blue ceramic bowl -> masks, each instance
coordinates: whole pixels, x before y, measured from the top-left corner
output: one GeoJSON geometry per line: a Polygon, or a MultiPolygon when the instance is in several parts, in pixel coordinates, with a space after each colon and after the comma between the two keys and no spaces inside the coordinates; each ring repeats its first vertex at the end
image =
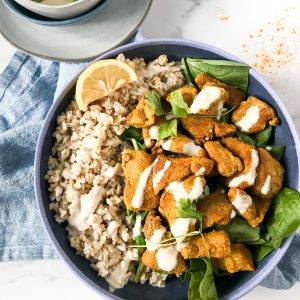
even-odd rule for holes
{"type": "Polygon", "coordinates": [[[85,21],[89,19],[98,13],[102,10],[108,5],[111,0],[104,0],[100,1],[97,5],[90,10],[79,16],[73,18],[61,20],[54,19],[42,16],[31,11],[23,7],[13,0],[2,0],[6,6],[19,16],[33,23],[48,26],[64,26],[72,24],[79,23],[85,21]]]}
{"type": "MultiPolygon", "coordinates": [[[[78,74],[76,74],[63,92],[54,103],[47,116],[38,142],[35,160],[35,191],[40,214],[46,230],[56,250],[60,256],[80,279],[105,299],[142,299],[146,300],[179,299],[187,299],[188,283],[174,278],[169,279],[166,288],[162,289],[153,287],[147,284],[141,285],[130,283],[124,288],[117,290],[113,295],[109,292],[108,285],[104,279],[99,277],[91,267],[88,261],[82,257],[75,254],[75,250],[70,247],[65,228],[65,224],[59,224],[54,221],[53,213],[48,207],[50,202],[47,182],[43,179],[47,171],[47,162],[54,142],[52,134],[55,129],[57,116],[65,110],[73,95],[78,74]]],[[[285,185],[295,189],[299,189],[299,154],[296,149],[300,149],[296,131],[292,121],[284,105],[273,90],[255,70],[251,69],[248,93],[264,100],[275,108],[281,123],[276,129],[273,139],[275,143],[287,145],[283,161],[286,170],[285,185]]],[[[127,58],[142,57],[147,61],[151,60],[162,54],[167,54],[170,60],[179,60],[183,57],[188,57],[212,59],[224,59],[242,62],[237,58],[226,52],[206,44],[174,39],[159,39],[139,42],[120,47],[103,55],[99,59],[115,58],[119,53],[124,53],[127,58]]],[[[254,272],[241,272],[231,277],[227,276],[216,278],[217,288],[221,299],[237,299],[246,294],[264,279],[278,263],[288,248],[292,240],[292,236],[285,239],[281,247],[259,262],[254,272]]]]}

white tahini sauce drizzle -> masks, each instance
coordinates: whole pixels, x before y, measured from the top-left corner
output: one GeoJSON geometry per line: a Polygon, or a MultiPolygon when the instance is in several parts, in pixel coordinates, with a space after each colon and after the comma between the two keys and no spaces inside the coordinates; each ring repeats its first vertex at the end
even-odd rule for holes
{"type": "Polygon", "coordinates": [[[162,147],[164,150],[169,151],[171,148],[172,142],[171,138],[170,140],[168,140],[164,142],[163,141],[162,147]]]}
{"type": "Polygon", "coordinates": [[[201,167],[195,174],[195,176],[199,176],[204,175],[205,171],[206,173],[206,168],[205,167],[201,167]]]}
{"type": "Polygon", "coordinates": [[[266,178],[266,179],[261,189],[261,193],[264,195],[267,195],[270,190],[271,184],[271,177],[269,174],[266,178]]]}
{"type": "Polygon", "coordinates": [[[240,175],[232,179],[229,183],[229,187],[239,187],[241,183],[245,182],[250,186],[254,184],[256,176],[256,169],[258,165],[259,161],[259,157],[257,152],[255,149],[251,149],[251,154],[252,160],[249,172],[240,175]]]}
{"type": "Polygon", "coordinates": [[[153,125],[155,126],[151,126],[149,130],[149,134],[151,138],[151,139],[158,140],[159,126],[153,125]]]}
{"type": "Polygon", "coordinates": [[[173,196],[176,202],[176,206],[180,205],[179,204],[179,200],[182,198],[187,198],[193,201],[199,198],[203,193],[203,187],[201,179],[202,178],[196,177],[194,181],[194,184],[192,189],[189,194],[186,190],[184,186],[184,182],[182,181],[176,181],[172,182],[167,186],[165,190],[168,192],[170,192],[173,196]]]}
{"type": "Polygon", "coordinates": [[[260,116],[260,110],[258,106],[251,106],[246,112],[246,114],[242,117],[243,118],[234,124],[242,131],[247,132],[252,128],[251,127],[255,125],[258,121],[260,116]]]}
{"type": "Polygon", "coordinates": [[[185,143],[183,146],[183,154],[190,156],[198,156],[199,151],[202,149],[201,147],[197,145],[192,141],[191,142],[185,143]]]}
{"type": "Polygon", "coordinates": [[[171,165],[171,161],[167,160],[164,164],[163,168],[156,173],[153,179],[153,187],[155,190],[162,179],[164,177],[165,173],[167,170],[171,165]]]}
{"type": "Polygon", "coordinates": [[[165,227],[161,226],[159,229],[155,229],[153,234],[150,239],[150,240],[145,239],[146,243],[146,246],[149,251],[154,251],[159,248],[160,248],[160,245],[157,243],[160,243],[162,240],[166,231],[165,227]]]}
{"type": "Polygon", "coordinates": [[[171,232],[174,237],[179,237],[176,239],[178,243],[179,243],[183,241],[185,237],[183,236],[186,235],[189,231],[189,229],[190,225],[194,225],[196,221],[195,219],[189,218],[177,218],[170,228],[171,232]],[[184,237],[181,237],[182,236],[184,237]]]}
{"type": "Polygon", "coordinates": [[[158,267],[163,270],[167,272],[169,272],[176,268],[178,262],[177,258],[178,254],[178,251],[176,245],[173,245],[173,246],[161,248],[157,251],[156,256],[158,267]]]}
{"type": "Polygon", "coordinates": [[[271,146],[267,146],[266,149],[267,151],[271,151],[272,149],[272,147],[271,146]]]}
{"type": "Polygon", "coordinates": [[[232,203],[232,204],[238,212],[242,215],[243,215],[252,204],[252,199],[249,195],[245,193],[246,194],[241,194],[239,190],[238,189],[234,200],[232,203]]]}
{"type": "Polygon", "coordinates": [[[231,219],[235,218],[236,214],[235,210],[232,210],[230,215],[230,219],[231,219]]]}
{"type": "Polygon", "coordinates": [[[150,137],[149,139],[145,139],[144,141],[147,148],[150,148],[152,139],[150,137]]]}
{"type": "Polygon", "coordinates": [[[190,108],[190,112],[194,114],[196,114],[201,110],[205,110],[209,109],[212,104],[217,101],[218,101],[222,94],[222,88],[217,87],[213,86],[208,86],[203,88],[194,100],[190,108]]]}
{"type": "Polygon", "coordinates": [[[153,166],[152,164],[146,168],[141,174],[139,178],[138,184],[135,191],[134,195],[132,199],[132,206],[135,208],[139,208],[142,206],[144,199],[144,192],[146,188],[147,182],[152,170],[153,166]]]}
{"type": "Polygon", "coordinates": [[[141,234],[142,218],[141,213],[139,213],[136,215],[136,219],[135,224],[133,228],[133,238],[134,238],[140,235],[141,234]]]}

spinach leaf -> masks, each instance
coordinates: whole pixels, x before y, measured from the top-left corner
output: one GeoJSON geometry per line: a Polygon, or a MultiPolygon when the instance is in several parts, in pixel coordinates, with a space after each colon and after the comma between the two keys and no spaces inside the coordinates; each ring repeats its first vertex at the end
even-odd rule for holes
{"type": "Polygon", "coordinates": [[[142,134],[142,130],[141,129],[130,126],[129,128],[125,129],[125,131],[120,135],[119,136],[120,139],[124,141],[132,138],[138,141],[141,141],[143,138],[142,134]]]}
{"type": "Polygon", "coordinates": [[[141,223],[142,221],[142,224],[145,219],[148,213],[148,212],[149,211],[145,210],[140,212],[141,216],[141,223]]]}
{"type": "Polygon", "coordinates": [[[236,87],[245,92],[247,91],[248,85],[249,75],[249,71],[250,67],[247,65],[231,61],[219,60],[215,60],[197,59],[187,58],[186,63],[188,70],[194,79],[199,73],[203,72],[207,74],[216,78],[225,83],[236,87]]]}
{"type": "Polygon", "coordinates": [[[186,59],[184,58],[183,57],[181,61],[182,69],[184,74],[188,85],[191,86],[197,86],[194,83],[194,82],[190,74],[186,63],[186,59]]]}
{"type": "Polygon", "coordinates": [[[145,93],[145,102],[153,109],[156,116],[161,116],[166,114],[166,113],[163,108],[161,102],[160,96],[154,91],[149,91],[145,93]]]}
{"type": "Polygon", "coordinates": [[[200,212],[196,210],[195,203],[194,203],[188,199],[184,198],[181,198],[179,201],[179,205],[176,211],[176,213],[177,217],[184,218],[192,218],[197,220],[201,223],[203,218],[203,214],[200,212]]]}
{"type": "Polygon", "coordinates": [[[196,259],[190,259],[191,279],[188,294],[188,300],[217,300],[218,296],[216,288],[214,281],[214,277],[212,265],[210,260],[206,258],[200,258],[196,259]]]}
{"type": "Polygon", "coordinates": [[[189,112],[189,108],[185,101],[184,100],[182,94],[182,92],[178,90],[176,90],[170,93],[170,101],[172,108],[172,112],[175,116],[180,117],[186,117],[189,112]]]}
{"type": "Polygon", "coordinates": [[[267,144],[271,136],[272,132],[272,126],[268,125],[265,129],[260,132],[257,133],[253,135],[253,137],[256,142],[256,146],[259,147],[263,146],[267,144]]]}
{"type": "Polygon", "coordinates": [[[231,110],[227,108],[223,108],[226,109],[222,114],[220,114],[218,121],[221,122],[226,123],[230,123],[232,112],[232,108],[231,110]]]}
{"type": "Polygon", "coordinates": [[[135,139],[133,138],[131,139],[130,139],[133,146],[134,150],[145,150],[145,147],[135,139]]]}
{"type": "Polygon", "coordinates": [[[127,208],[126,207],[126,212],[130,219],[131,223],[134,223],[136,219],[136,212],[134,211],[132,211],[127,208]]]}
{"type": "Polygon", "coordinates": [[[169,123],[165,123],[159,126],[158,133],[158,138],[161,140],[166,138],[170,136],[175,137],[177,136],[177,120],[175,119],[169,123]]]}
{"type": "Polygon", "coordinates": [[[255,255],[258,261],[263,258],[274,249],[278,248],[281,244],[283,239],[288,236],[295,232],[300,225],[300,194],[298,191],[285,187],[283,187],[273,200],[272,205],[267,217],[267,223],[266,223],[268,232],[265,237],[267,243],[255,249],[255,255]]]}
{"type": "Polygon", "coordinates": [[[145,267],[141,260],[140,260],[137,271],[134,277],[134,281],[135,283],[139,283],[142,276],[145,270],[145,267]]]}
{"type": "Polygon", "coordinates": [[[265,145],[261,147],[265,149],[266,149],[273,157],[279,161],[282,159],[285,149],[286,146],[281,144],[276,144],[278,145],[265,145]]]}
{"type": "MultiPolygon", "coordinates": [[[[145,239],[143,234],[142,233],[137,236],[135,238],[136,245],[140,246],[141,245],[146,245],[145,239]]],[[[141,255],[142,255],[145,250],[145,247],[138,247],[137,250],[138,250],[138,254],[141,255]]]]}
{"type": "Polygon", "coordinates": [[[252,228],[245,219],[239,217],[235,217],[230,224],[226,225],[221,225],[217,226],[218,231],[219,230],[224,230],[229,234],[230,238],[233,243],[244,243],[250,245],[258,245],[266,243],[266,241],[265,240],[261,238],[260,231],[260,227],[252,228]]]}
{"type": "Polygon", "coordinates": [[[236,137],[241,139],[244,142],[248,144],[255,145],[256,143],[256,141],[250,136],[244,133],[237,131],[235,134],[236,137]]]}

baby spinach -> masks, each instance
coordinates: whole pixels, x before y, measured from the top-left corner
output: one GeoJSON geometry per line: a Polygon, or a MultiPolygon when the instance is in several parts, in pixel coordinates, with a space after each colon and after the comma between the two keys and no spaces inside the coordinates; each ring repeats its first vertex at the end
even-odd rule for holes
{"type": "Polygon", "coordinates": [[[255,249],[256,259],[259,260],[263,258],[274,249],[278,248],[281,244],[283,239],[288,236],[295,232],[300,225],[300,194],[298,191],[285,187],[283,187],[273,200],[271,208],[268,214],[266,224],[268,232],[265,236],[266,244],[258,247],[255,249]]]}
{"type": "Polygon", "coordinates": [[[145,93],[145,102],[153,109],[156,116],[161,116],[166,114],[162,106],[161,101],[159,94],[158,94],[154,91],[149,91],[145,93]]]}
{"type": "Polygon", "coordinates": [[[159,126],[158,133],[158,137],[160,140],[165,139],[170,136],[175,137],[177,136],[177,120],[175,119],[169,123],[165,123],[159,126]]]}
{"type": "Polygon", "coordinates": [[[188,296],[188,300],[217,300],[218,296],[216,288],[214,281],[214,277],[213,268],[210,260],[206,258],[198,258],[196,259],[190,259],[190,269],[191,279],[189,287],[188,296]]]}
{"type": "Polygon", "coordinates": [[[141,141],[143,137],[142,135],[142,131],[141,129],[130,126],[129,128],[125,129],[125,131],[120,135],[119,136],[120,139],[124,141],[132,138],[138,141],[141,141]]]}
{"type": "Polygon", "coordinates": [[[184,100],[182,94],[182,92],[178,90],[176,90],[170,93],[170,101],[172,108],[172,112],[175,116],[180,117],[186,117],[189,112],[189,108],[185,101],[184,100]]]}
{"type": "Polygon", "coordinates": [[[236,137],[240,139],[244,142],[248,144],[253,145],[255,146],[256,142],[252,137],[244,133],[237,131],[235,134],[236,137]]]}
{"type": "Polygon", "coordinates": [[[133,146],[134,150],[145,150],[145,149],[144,145],[143,145],[135,139],[133,138],[131,139],[130,140],[133,146]]]}
{"type": "MultiPolygon", "coordinates": [[[[146,245],[145,239],[143,234],[142,233],[140,234],[139,235],[135,237],[135,241],[137,246],[142,246],[146,245]]],[[[140,255],[142,255],[145,250],[145,247],[137,247],[138,253],[140,255]]]]}
{"type": "Polygon", "coordinates": [[[142,276],[145,270],[145,267],[141,260],[140,260],[137,271],[134,277],[134,281],[135,283],[139,283],[142,276]]]}
{"type": "Polygon", "coordinates": [[[261,238],[260,231],[260,227],[252,228],[245,219],[239,217],[235,217],[230,224],[226,225],[221,225],[217,226],[218,231],[219,230],[224,230],[229,234],[230,238],[233,243],[244,243],[250,245],[258,245],[263,244],[267,241],[261,238]]]}
{"type": "Polygon", "coordinates": [[[194,82],[190,74],[186,63],[186,59],[184,58],[183,57],[181,61],[182,69],[184,74],[188,85],[193,86],[195,86],[194,82]]]}
{"type": "Polygon", "coordinates": [[[245,92],[247,91],[249,78],[249,71],[250,67],[248,65],[235,62],[231,61],[221,60],[217,60],[197,59],[187,58],[185,62],[189,72],[194,79],[199,73],[203,72],[207,74],[216,78],[225,83],[236,87],[245,92]]]}
{"type": "Polygon", "coordinates": [[[266,145],[262,146],[262,148],[266,149],[273,157],[279,161],[282,159],[286,146],[281,144],[276,144],[278,145],[266,145]]]}
{"type": "Polygon", "coordinates": [[[267,144],[271,136],[272,132],[272,126],[268,125],[265,129],[260,132],[257,133],[253,135],[253,137],[256,142],[256,146],[259,147],[263,146],[267,144]]]}
{"type": "Polygon", "coordinates": [[[179,201],[179,205],[177,210],[176,213],[177,217],[184,218],[192,218],[197,220],[201,223],[203,218],[203,214],[200,212],[196,210],[195,203],[194,203],[190,200],[185,198],[181,198],[179,201]]]}

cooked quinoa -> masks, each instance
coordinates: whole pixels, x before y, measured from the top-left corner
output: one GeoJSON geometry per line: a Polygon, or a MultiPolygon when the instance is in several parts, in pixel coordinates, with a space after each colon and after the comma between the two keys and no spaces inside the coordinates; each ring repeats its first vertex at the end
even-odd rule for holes
{"type": "MultiPolygon", "coordinates": [[[[45,177],[48,182],[51,202],[49,206],[55,213],[55,220],[60,223],[68,221],[67,231],[71,246],[76,249],[77,253],[85,257],[91,262],[91,266],[115,288],[121,288],[133,277],[139,259],[137,249],[128,247],[135,242],[132,237],[132,225],[126,211],[123,201],[124,177],[121,165],[121,154],[124,146],[118,137],[126,128],[126,117],[134,108],[139,99],[146,91],[154,88],[162,97],[168,92],[183,85],[184,79],[179,62],[169,62],[165,54],[153,61],[146,64],[143,58],[136,58],[132,60],[125,59],[124,55],[119,55],[117,59],[124,61],[134,68],[138,77],[138,81],[89,106],[86,112],[80,111],[75,101],[71,101],[65,112],[58,116],[56,129],[54,133],[55,143],[48,163],[49,169],[45,177]]],[[[163,286],[166,276],[147,269],[141,279],[142,284],[146,281],[155,286],[163,286]]]]}

